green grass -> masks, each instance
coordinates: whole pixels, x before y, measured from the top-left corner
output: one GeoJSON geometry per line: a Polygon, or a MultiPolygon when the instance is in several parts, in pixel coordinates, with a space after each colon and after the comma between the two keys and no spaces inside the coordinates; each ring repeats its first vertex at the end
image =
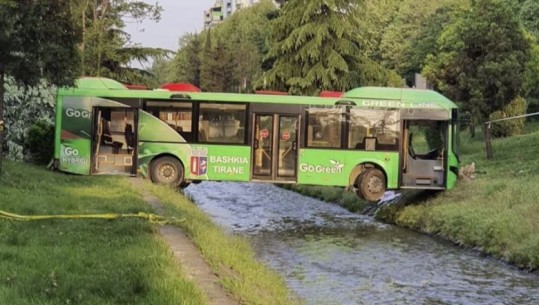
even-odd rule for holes
{"type": "Polygon", "coordinates": [[[147,186],[152,193],[157,196],[166,207],[167,216],[182,217],[186,220],[178,225],[188,234],[200,250],[212,269],[219,276],[222,286],[243,304],[273,305],[286,304],[299,304],[298,299],[290,294],[282,278],[262,264],[256,261],[253,250],[245,239],[237,236],[231,236],[226,234],[210,220],[211,219],[185,197],[179,196],[177,192],[168,188],[149,184],[147,186]]]}
{"type": "MultiPolygon", "coordinates": [[[[18,222],[0,219],[0,303],[13,305],[32,304],[58,305],[63,304],[206,304],[205,298],[197,288],[186,279],[168,247],[157,234],[156,226],[139,219],[105,220],[53,220],[26,222],[18,222]]],[[[3,173],[0,179],[0,209],[19,214],[70,214],[151,212],[150,208],[132,188],[127,179],[116,177],[79,177],[50,172],[33,166],[4,161],[3,173]]]]}
{"type": "Polygon", "coordinates": [[[494,160],[486,160],[482,130],[477,130],[475,139],[471,139],[467,133],[462,133],[463,166],[475,161],[476,179],[469,181],[459,181],[455,189],[441,193],[433,198],[400,208],[390,207],[391,213],[381,213],[383,219],[423,232],[442,236],[459,244],[475,248],[526,269],[539,270],[539,123],[535,122],[526,125],[526,134],[509,138],[493,140],[494,160]]]}

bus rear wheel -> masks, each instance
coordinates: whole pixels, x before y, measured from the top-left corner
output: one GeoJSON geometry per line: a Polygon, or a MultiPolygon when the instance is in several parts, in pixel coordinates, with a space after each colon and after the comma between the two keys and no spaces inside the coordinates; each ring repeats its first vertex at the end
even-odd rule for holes
{"type": "Polygon", "coordinates": [[[176,159],[171,157],[162,157],[153,161],[151,165],[150,172],[151,181],[157,184],[166,185],[174,187],[178,187],[183,183],[184,173],[183,167],[180,162],[176,159]]]}
{"type": "Polygon", "coordinates": [[[369,201],[377,201],[382,197],[385,192],[386,188],[386,180],[385,176],[381,170],[374,168],[368,168],[362,172],[358,180],[358,192],[360,196],[369,201]]]}

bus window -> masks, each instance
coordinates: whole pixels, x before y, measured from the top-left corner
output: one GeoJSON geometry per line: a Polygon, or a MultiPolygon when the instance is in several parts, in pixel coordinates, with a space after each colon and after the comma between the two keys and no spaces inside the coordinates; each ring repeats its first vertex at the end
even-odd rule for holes
{"type": "Polygon", "coordinates": [[[208,104],[200,104],[199,131],[199,142],[214,143],[228,143],[245,144],[246,105],[242,104],[224,104],[220,103],[208,104]]]}
{"type": "Polygon", "coordinates": [[[350,117],[349,148],[368,150],[397,150],[400,126],[398,113],[397,111],[379,110],[351,109],[350,113],[350,117]]]}
{"type": "Polygon", "coordinates": [[[155,116],[165,122],[179,133],[190,133],[192,130],[192,104],[188,102],[173,102],[147,101],[147,110],[155,116]]]}
{"type": "Polygon", "coordinates": [[[443,152],[445,148],[445,130],[447,126],[447,122],[443,121],[416,121],[410,122],[409,129],[409,153],[412,158],[427,159],[437,160],[443,152]]]}
{"type": "Polygon", "coordinates": [[[334,148],[341,148],[341,137],[342,131],[343,113],[341,108],[311,108],[307,110],[308,123],[307,130],[307,147],[334,148]]]}

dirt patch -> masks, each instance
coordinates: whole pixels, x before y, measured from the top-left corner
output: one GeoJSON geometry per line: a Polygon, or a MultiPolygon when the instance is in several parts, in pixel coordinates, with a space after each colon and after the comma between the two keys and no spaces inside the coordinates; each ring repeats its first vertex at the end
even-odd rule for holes
{"type": "MultiPolygon", "coordinates": [[[[240,305],[234,298],[227,294],[223,287],[219,285],[219,279],[207,264],[197,248],[185,233],[175,226],[169,225],[165,225],[160,228],[160,233],[171,249],[175,257],[185,272],[187,278],[195,283],[204,293],[207,297],[210,305],[240,305]]],[[[145,201],[152,206],[157,214],[162,214],[164,209],[162,204],[157,197],[153,196],[144,190],[141,179],[131,179],[133,186],[142,194],[145,201]]]]}

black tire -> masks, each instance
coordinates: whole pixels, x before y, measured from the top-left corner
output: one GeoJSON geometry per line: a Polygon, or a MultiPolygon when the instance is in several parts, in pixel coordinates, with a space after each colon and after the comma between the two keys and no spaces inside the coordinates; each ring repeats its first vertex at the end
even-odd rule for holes
{"type": "Polygon", "coordinates": [[[384,194],[386,190],[386,180],[385,176],[381,170],[374,168],[368,168],[362,172],[358,180],[358,191],[363,198],[369,201],[378,201],[384,194]]]}
{"type": "Polygon", "coordinates": [[[361,186],[362,174],[364,172],[361,172],[357,177],[355,181],[354,188],[355,186],[356,194],[357,196],[362,199],[365,199],[361,191],[360,184],[361,186]]]}
{"type": "Polygon", "coordinates": [[[184,171],[183,167],[180,162],[176,159],[172,157],[161,157],[151,162],[150,175],[151,179],[153,183],[175,187],[179,187],[183,183],[184,175],[184,171]]]}

